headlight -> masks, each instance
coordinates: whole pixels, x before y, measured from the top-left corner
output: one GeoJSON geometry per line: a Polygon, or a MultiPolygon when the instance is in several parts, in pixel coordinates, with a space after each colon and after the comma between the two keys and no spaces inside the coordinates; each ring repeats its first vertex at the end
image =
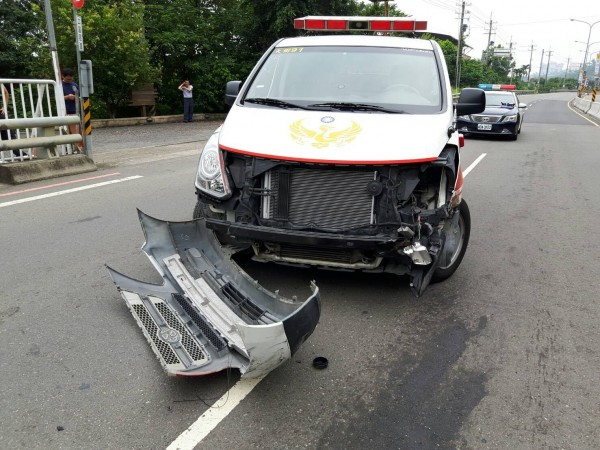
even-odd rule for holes
{"type": "Polygon", "coordinates": [[[458,116],[457,119],[468,121],[472,120],[471,119],[470,115],[461,115],[463,116],[458,116]]]}
{"type": "Polygon", "coordinates": [[[516,115],[511,115],[507,116],[504,116],[503,122],[516,122],[518,116],[516,115]]]}
{"type": "Polygon", "coordinates": [[[198,170],[203,178],[206,180],[214,180],[220,173],[219,154],[218,149],[212,148],[205,148],[200,157],[198,168],[198,170]]]}
{"type": "Polygon", "coordinates": [[[225,168],[222,154],[218,147],[218,133],[214,133],[206,144],[199,158],[195,185],[197,189],[206,193],[211,196],[221,199],[225,199],[231,195],[231,192],[225,168]]]}

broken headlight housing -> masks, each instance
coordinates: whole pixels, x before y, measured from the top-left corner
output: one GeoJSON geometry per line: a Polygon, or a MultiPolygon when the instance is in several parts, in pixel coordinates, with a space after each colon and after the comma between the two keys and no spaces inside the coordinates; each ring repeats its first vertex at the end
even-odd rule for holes
{"type": "Polygon", "coordinates": [[[219,199],[224,199],[229,197],[231,193],[225,167],[222,153],[218,147],[218,133],[214,133],[206,144],[199,158],[195,184],[196,188],[206,194],[219,199]]]}

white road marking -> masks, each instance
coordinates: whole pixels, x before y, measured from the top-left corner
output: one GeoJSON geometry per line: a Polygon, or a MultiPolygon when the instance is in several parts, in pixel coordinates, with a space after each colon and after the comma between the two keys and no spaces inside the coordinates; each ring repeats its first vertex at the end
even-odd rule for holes
{"type": "Polygon", "coordinates": [[[0,203],[0,208],[14,205],[48,198],[67,194],[80,191],[91,189],[99,187],[123,182],[132,180],[142,178],[141,174],[124,178],[103,182],[79,187],[50,193],[21,199],[2,203],[0,203]]]}
{"type": "Polygon", "coordinates": [[[119,171],[118,172],[110,173],[91,177],[81,178],[64,182],[56,183],[48,185],[41,186],[33,188],[24,189],[16,191],[12,191],[7,193],[0,194],[0,198],[1,197],[20,194],[29,192],[67,185],[77,183],[108,177],[118,175],[120,175],[119,171]]]}
{"type": "Polygon", "coordinates": [[[475,168],[475,167],[487,154],[488,153],[483,153],[466,169],[463,172],[463,178],[467,176],[470,171],[475,168]]]}
{"type": "Polygon", "coordinates": [[[167,450],[192,450],[248,395],[264,377],[260,377],[253,379],[241,379],[212,406],[203,414],[186,430],[174,441],[167,447],[167,450]]]}
{"type": "Polygon", "coordinates": [[[573,112],[577,114],[581,117],[594,125],[598,127],[600,127],[600,125],[597,123],[588,118],[582,113],[578,112],[578,111],[571,107],[570,102],[571,102],[570,100],[567,104],[568,108],[573,112]]]}

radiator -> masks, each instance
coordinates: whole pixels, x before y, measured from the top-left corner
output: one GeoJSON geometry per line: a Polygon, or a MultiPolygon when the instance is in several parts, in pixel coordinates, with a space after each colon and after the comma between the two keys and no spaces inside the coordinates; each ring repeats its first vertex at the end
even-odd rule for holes
{"type": "Polygon", "coordinates": [[[342,230],[366,226],[374,223],[373,212],[374,198],[367,190],[367,185],[378,175],[372,170],[356,170],[286,167],[281,166],[266,173],[263,179],[263,186],[270,195],[264,197],[261,214],[263,218],[283,220],[295,225],[309,228],[342,230]]]}

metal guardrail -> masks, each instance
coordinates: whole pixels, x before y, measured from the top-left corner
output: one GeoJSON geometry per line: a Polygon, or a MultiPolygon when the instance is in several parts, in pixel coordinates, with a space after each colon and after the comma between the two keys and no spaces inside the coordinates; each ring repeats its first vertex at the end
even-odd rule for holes
{"type": "Polygon", "coordinates": [[[82,141],[82,136],[76,132],[81,119],[77,116],[66,116],[64,100],[60,94],[60,85],[53,80],[29,79],[16,79],[0,78],[0,104],[5,115],[0,120],[0,163],[31,160],[35,158],[40,159],[54,158],[71,154],[77,149],[76,145],[82,141]]]}
{"type": "Polygon", "coordinates": [[[0,120],[0,131],[4,131],[27,128],[37,130],[35,137],[20,138],[4,140],[0,140],[0,152],[13,150],[26,149],[37,150],[36,158],[58,157],[56,147],[60,145],[75,144],[82,140],[81,134],[56,134],[56,127],[79,124],[80,120],[78,116],[63,116],[61,117],[29,118],[23,119],[8,119],[0,120]],[[48,150],[42,156],[40,153],[40,147],[48,150]]]}

